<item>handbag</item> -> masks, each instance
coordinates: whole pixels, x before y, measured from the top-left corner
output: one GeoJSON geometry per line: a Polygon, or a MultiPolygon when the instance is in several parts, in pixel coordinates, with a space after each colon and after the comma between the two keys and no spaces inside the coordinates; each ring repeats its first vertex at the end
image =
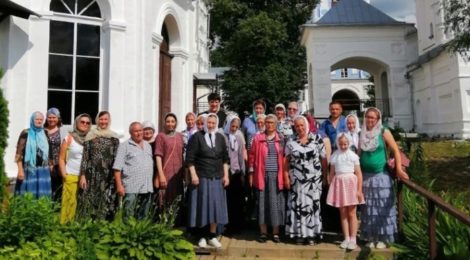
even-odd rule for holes
{"type": "MultiPolygon", "coordinates": [[[[396,167],[395,159],[393,154],[389,153],[388,148],[385,142],[383,137],[382,136],[382,140],[384,143],[386,160],[386,164],[388,172],[391,177],[395,179],[397,178],[396,167]]],[[[404,152],[399,148],[399,152],[401,160],[401,164],[402,170],[406,172],[406,168],[408,168],[410,164],[410,160],[404,152]]]]}
{"type": "MultiPolygon", "coordinates": [[[[394,178],[397,178],[396,167],[395,158],[391,155],[390,155],[387,161],[387,165],[389,174],[394,178]]],[[[406,171],[406,168],[408,168],[410,164],[410,160],[406,155],[400,148],[399,150],[401,161],[401,166],[403,171],[406,171]]]]}

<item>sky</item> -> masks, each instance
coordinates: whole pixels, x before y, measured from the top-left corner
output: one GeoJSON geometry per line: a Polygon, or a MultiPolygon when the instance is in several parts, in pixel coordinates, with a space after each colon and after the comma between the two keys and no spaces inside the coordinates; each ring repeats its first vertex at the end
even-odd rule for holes
{"type": "Polygon", "coordinates": [[[415,13],[415,1],[411,0],[370,0],[370,4],[397,20],[408,22],[416,22],[415,13]]]}

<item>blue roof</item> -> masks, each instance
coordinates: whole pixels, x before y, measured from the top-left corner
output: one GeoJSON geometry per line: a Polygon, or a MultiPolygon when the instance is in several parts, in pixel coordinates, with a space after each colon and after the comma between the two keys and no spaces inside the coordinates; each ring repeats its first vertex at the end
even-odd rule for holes
{"type": "Polygon", "coordinates": [[[378,9],[362,0],[341,0],[334,6],[320,19],[313,24],[318,25],[401,25],[407,23],[398,21],[392,18],[378,9]]]}

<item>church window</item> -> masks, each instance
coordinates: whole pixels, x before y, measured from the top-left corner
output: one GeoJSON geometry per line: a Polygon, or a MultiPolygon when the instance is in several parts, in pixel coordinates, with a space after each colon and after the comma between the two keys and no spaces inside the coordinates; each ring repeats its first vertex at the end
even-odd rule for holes
{"type": "Polygon", "coordinates": [[[50,22],[48,80],[48,107],[58,107],[64,124],[71,124],[75,116],[82,113],[87,113],[92,116],[96,115],[99,109],[101,60],[101,27],[102,23],[101,12],[96,0],[51,0],[50,9],[54,14],[50,22]]]}

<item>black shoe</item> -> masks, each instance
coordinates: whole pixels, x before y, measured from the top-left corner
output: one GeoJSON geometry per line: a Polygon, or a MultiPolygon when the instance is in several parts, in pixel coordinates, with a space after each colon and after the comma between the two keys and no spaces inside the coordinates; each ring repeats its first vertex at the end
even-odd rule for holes
{"type": "Polygon", "coordinates": [[[258,242],[262,243],[266,243],[267,239],[267,235],[265,234],[260,234],[257,240],[258,242]]]}

